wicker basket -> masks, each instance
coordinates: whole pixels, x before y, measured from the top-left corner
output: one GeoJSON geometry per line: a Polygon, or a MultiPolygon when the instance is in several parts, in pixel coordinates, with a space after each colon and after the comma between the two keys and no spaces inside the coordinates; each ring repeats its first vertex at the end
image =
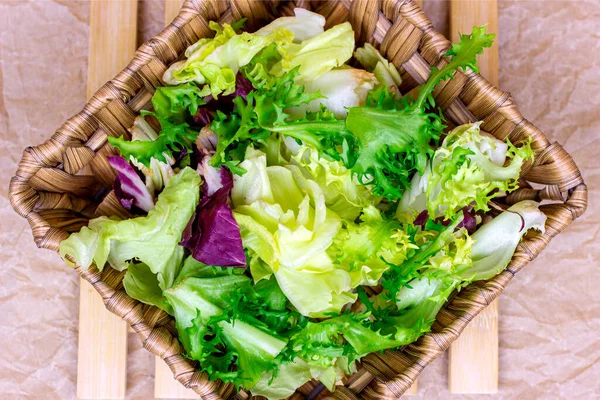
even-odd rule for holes
{"type": "MultiPolygon", "coordinates": [[[[413,0],[270,1],[230,0],[187,0],[177,19],[160,34],[142,46],[128,66],[94,95],[80,112],[69,120],[44,144],[26,149],[17,171],[10,184],[10,199],[14,209],[30,223],[36,244],[40,247],[57,251],[60,242],[97,215],[128,215],[110,191],[115,176],[105,157],[115,152],[107,143],[107,136],[128,136],[127,130],[140,110],[146,108],[167,67],[182,54],[187,46],[210,34],[207,21],[218,20],[224,22],[246,17],[251,30],[281,15],[292,15],[294,6],[307,8],[326,16],[328,27],[348,20],[352,23],[358,43],[371,42],[398,67],[403,79],[401,90],[404,94],[427,80],[430,66],[444,63],[442,56],[451,44],[436,30],[413,0]]],[[[375,399],[396,399],[409,387],[424,367],[450,346],[471,319],[499,295],[513,276],[530,261],[558,234],[586,210],[587,190],[579,171],[571,157],[557,142],[550,143],[538,129],[522,117],[510,95],[492,86],[480,74],[456,73],[455,78],[439,86],[435,92],[436,102],[452,126],[483,119],[482,129],[501,139],[509,138],[514,142],[531,136],[536,162],[523,170],[520,189],[504,199],[509,204],[526,199],[545,201],[541,208],[548,217],[545,234],[528,235],[520,245],[509,267],[490,281],[474,283],[456,295],[439,314],[431,332],[405,348],[365,357],[356,372],[332,393],[313,382],[305,384],[290,398],[375,399]]],[[[249,398],[246,392],[236,394],[233,386],[211,381],[181,354],[172,318],[157,308],[145,305],[127,296],[121,285],[123,274],[108,267],[101,273],[93,269],[77,271],[101,294],[108,310],[126,320],[139,335],[147,349],[164,359],[182,384],[193,389],[205,399],[249,398]]]]}

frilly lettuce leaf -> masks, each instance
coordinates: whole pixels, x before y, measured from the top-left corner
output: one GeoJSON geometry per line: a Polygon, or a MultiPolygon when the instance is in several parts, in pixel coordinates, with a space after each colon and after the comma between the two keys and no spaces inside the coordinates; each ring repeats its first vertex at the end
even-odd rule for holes
{"type": "Polygon", "coordinates": [[[430,230],[422,232],[413,231],[413,238],[420,247],[411,253],[406,261],[399,265],[393,265],[382,277],[383,293],[375,297],[370,307],[374,312],[375,317],[374,328],[387,332],[392,332],[398,340],[403,336],[415,340],[422,334],[429,330],[438,312],[448,299],[452,292],[463,287],[476,280],[490,279],[501,272],[507,267],[522,236],[531,228],[543,231],[546,218],[534,201],[524,201],[514,205],[469,236],[463,228],[456,230],[461,221],[461,217],[455,217],[452,223],[446,227],[436,224],[429,223],[430,230]]]}
{"type": "Polygon", "coordinates": [[[118,138],[109,136],[108,141],[112,146],[118,148],[122,156],[128,159],[134,158],[140,163],[149,167],[153,159],[167,163],[173,151],[184,149],[191,149],[195,140],[199,133],[191,129],[187,123],[179,123],[173,122],[172,118],[149,112],[143,112],[142,115],[153,115],[159,120],[161,127],[160,134],[153,140],[140,140],[128,141],[122,136],[118,138]]]}
{"type": "Polygon", "coordinates": [[[211,93],[207,89],[201,90],[196,84],[189,83],[171,87],[158,87],[152,98],[154,112],[147,112],[143,111],[141,116],[136,117],[131,132],[131,141],[126,141],[122,136],[118,138],[111,137],[107,138],[111,145],[118,148],[123,156],[129,160],[147,176],[146,184],[151,193],[159,192],[173,173],[171,166],[174,162],[172,152],[184,149],[191,151],[195,139],[199,134],[190,128],[186,121],[185,114],[194,115],[200,106],[205,104],[203,97],[211,93]],[[145,119],[145,115],[152,115],[157,118],[161,126],[160,133],[157,133],[145,119]]]}
{"type": "Polygon", "coordinates": [[[153,111],[160,115],[168,115],[179,121],[183,122],[185,119],[184,113],[186,112],[193,116],[197,111],[199,107],[207,103],[203,99],[211,93],[208,87],[201,89],[194,83],[184,83],[176,86],[172,86],[158,87],[152,98],[153,111]]]}
{"type": "Polygon", "coordinates": [[[402,197],[403,190],[409,188],[409,176],[415,171],[424,172],[428,157],[434,153],[430,143],[441,135],[443,127],[440,117],[434,113],[426,113],[405,102],[394,102],[392,94],[382,88],[371,93],[365,106],[349,108],[346,127],[358,141],[356,162],[351,167],[362,183],[372,185],[374,193],[394,200],[402,197]]]}
{"type": "MultiPolygon", "coordinates": [[[[267,139],[276,126],[283,125],[289,116],[284,109],[307,103],[322,96],[318,93],[305,93],[304,88],[294,83],[294,79],[297,75],[297,70],[293,70],[278,78],[273,85],[265,83],[263,87],[248,94],[245,102],[241,97],[234,100],[235,109],[229,116],[219,111],[210,128],[218,135],[218,143],[215,155],[212,162],[216,166],[232,159],[243,160],[245,148],[251,143],[263,141],[267,139]]],[[[311,128],[304,124],[302,131],[297,134],[303,137],[310,137],[305,132],[311,128]]]]}
{"type": "Polygon", "coordinates": [[[365,106],[349,108],[346,127],[358,141],[358,156],[355,163],[349,166],[360,176],[361,182],[372,184],[374,193],[394,200],[402,197],[404,191],[410,187],[409,177],[416,171],[423,175],[428,158],[434,153],[430,142],[439,138],[443,132],[444,125],[439,114],[426,110],[434,105],[432,96],[433,90],[441,81],[452,77],[458,69],[475,68],[477,54],[481,53],[485,47],[491,46],[494,35],[486,34],[485,27],[475,27],[471,35],[461,35],[460,43],[454,44],[447,54],[452,59],[440,70],[433,66],[429,79],[419,89],[416,99],[404,98],[400,101],[393,101],[394,96],[381,89],[373,94],[365,106]]]}
{"type": "Polygon", "coordinates": [[[475,210],[489,211],[488,202],[499,194],[507,193],[517,188],[519,175],[524,162],[529,159],[533,159],[533,152],[528,142],[517,148],[509,142],[505,143],[490,136],[480,133],[479,123],[459,126],[448,134],[441,147],[436,150],[432,158],[431,165],[423,174],[415,174],[412,180],[410,189],[404,195],[398,207],[398,217],[403,221],[412,222],[419,213],[426,209],[431,219],[441,216],[449,219],[461,208],[473,205],[475,210]],[[504,166],[506,159],[510,160],[510,165],[504,166]]]}
{"type": "Polygon", "coordinates": [[[353,219],[344,221],[343,226],[335,240],[334,245],[328,250],[335,258],[337,264],[348,270],[352,279],[352,286],[365,285],[377,285],[383,273],[389,269],[390,263],[401,264],[406,258],[409,250],[417,247],[410,242],[410,238],[398,221],[384,217],[378,209],[371,205],[363,209],[360,218],[360,223],[355,223],[353,219]]]}
{"type": "Polygon", "coordinates": [[[214,276],[195,277],[191,276],[181,280],[173,287],[165,291],[165,296],[173,308],[179,337],[188,356],[199,361],[201,369],[207,373],[211,379],[218,379],[248,388],[252,387],[259,379],[263,371],[273,369],[278,363],[276,358],[286,345],[286,341],[271,331],[269,325],[254,316],[238,312],[239,307],[248,302],[261,302],[262,297],[250,285],[250,279],[243,275],[224,275],[217,270],[214,276]]]}

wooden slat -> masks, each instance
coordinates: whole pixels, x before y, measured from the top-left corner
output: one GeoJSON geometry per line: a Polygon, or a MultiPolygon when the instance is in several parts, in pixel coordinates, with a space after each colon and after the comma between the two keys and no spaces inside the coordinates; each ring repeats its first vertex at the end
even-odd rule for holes
{"type": "MultiPolygon", "coordinates": [[[[77,395],[78,399],[124,399],[126,384],[127,331],[127,325],[123,320],[107,311],[100,297],[90,284],[82,279],[80,283],[79,332],[78,355],[77,395]]],[[[137,0],[92,0],[90,6],[90,34],[87,93],[89,98],[95,91],[119,72],[133,56],[136,45],[137,0]]]]}
{"type": "Polygon", "coordinates": [[[449,354],[449,389],[451,393],[486,394],[496,393],[498,389],[498,300],[493,302],[472,321],[468,325],[460,336],[451,346],[449,354]]]}
{"type": "Polygon", "coordinates": [[[180,383],[174,379],[172,371],[164,361],[158,357],[155,358],[155,385],[154,396],[158,399],[198,399],[201,397],[192,390],[186,388],[180,383]]]}
{"type": "MultiPolygon", "coordinates": [[[[451,393],[496,393],[498,389],[498,304],[497,299],[476,317],[465,329],[462,334],[451,346],[449,356],[449,389],[451,393]]],[[[453,42],[458,41],[458,33],[469,33],[474,25],[480,25],[487,24],[488,32],[498,33],[498,11],[497,0],[474,1],[454,0],[451,3],[451,11],[450,26],[453,42]]],[[[498,86],[498,37],[493,46],[485,51],[479,58],[480,73],[489,80],[492,85],[498,86]]]]}
{"type": "Polygon", "coordinates": [[[183,4],[184,0],[165,0],[165,26],[169,25],[176,17],[178,14],[183,4]]]}
{"type": "MultiPolygon", "coordinates": [[[[180,383],[174,379],[173,374],[168,365],[159,357],[155,357],[155,388],[154,392],[155,398],[182,399],[195,399],[199,397],[194,391],[186,388],[180,383]]],[[[165,0],[165,25],[170,24],[172,20],[176,17],[183,3],[183,0],[165,0]]]]}
{"type": "MultiPolygon", "coordinates": [[[[474,26],[486,25],[488,33],[493,33],[498,34],[498,7],[497,0],[483,0],[479,1],[459,0],[452,0],[450,6],[450,30],[452,34],[451,38],[453,42],[458,42],[458,32],[469,34],[474,26]]],[[[496,37],[492,46],[479,56],[479,60],[480,74],[486,78],[493,85],[498,86],[498,37],[496,37]]]]}

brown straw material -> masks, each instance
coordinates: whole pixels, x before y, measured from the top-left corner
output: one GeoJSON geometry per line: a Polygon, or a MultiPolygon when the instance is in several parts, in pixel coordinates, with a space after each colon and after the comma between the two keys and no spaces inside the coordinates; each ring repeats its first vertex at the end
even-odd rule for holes
{"type": "MultiPolygon", "coordinates": [[[[308,8],[325,16],[329,27],[347,20],[353,24],[358,43],[369,42],[378,47],[387,58],[395,63],[403,77],[402,92],[406,94],[428,78],[430,65],[444,65],[443,55],[450,45],[449,41],[436,31],[413,0],[268,1],[256,0],[187,0],[179,16],[160,34],[141,47],[126,69],[96,92],[80,113],[70,119],[44,144],[26,149],[17,171],[10,184],[10,199],[14,209],[30,223],[36,245],[56,251],[60,242],[96,215],[127,216],[110,191],[114,175],[105,157],[116,152],[107,143],[107,136],[128,136],[127,130],[140,110],[149,107],[149,101],[168,66],[182,54],[187,46],[212,34],[208,27],[209,20],[226,22],[246,17],[249,29],[254,29],[281,15],[292,15],[294,7],[308,8]]],[[[514,143],[530,137],[536,154],[535,162],[523,170],[520,189],[505,198],[507,205],[527,198],[544,202],[540,209],[548,216],[545,234],[528,234],[518,248],[509,267],[499,275],[487,282],[475,282],[456,295],[439,314],[431,332],[404,348],[366,356],[353,376],[347,377],[333,394],[314,381],[307,383],[289,398],[356,399],[396,399],[408,388],[426,365],[443,352],[477,314],[499,295],[513,276],[529,262],[558,234],[585,211],[587,204],[587,190],[579,171],[571,157],[558,143],[550,143],[540,130],[522,117],[510,95],[492,86],[478,74],[468,71],[440,85],[435,92],[435,99],[451,126],[482,120],[482,129],[501,139],[508,138],[514,143]]],[[[248,399],[248,393],[241,392],[236,395],[233,387],[219,382],[209,382],[206,375],[195,368],[195,364],[183,357],[172,318],[160,310],[127,297],[121,282],[123,274],[106,267],[102,273],[92,269],[76,269],[100,294],[109,310],[125,319],[140,336],[145,348],[164,359],[182,384],[193,389],[205,399],[248,399]]]]}

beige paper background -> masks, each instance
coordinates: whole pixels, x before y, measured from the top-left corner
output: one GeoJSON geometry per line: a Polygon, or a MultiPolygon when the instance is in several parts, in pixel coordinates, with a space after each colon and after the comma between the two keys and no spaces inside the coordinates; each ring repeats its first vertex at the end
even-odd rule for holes
{"type": "MultiPolygon", "coordinates": [[[[513,94],[523,114],[532,121],[552,140],[560,141],[578,163],[590,190],[588,213],[551,243],[541,256],[515,277],[500,300],[500,391],[487,399],[600,399],[600,243],[600,153],[600,1],[577,1],[499,1],[500,87],[513,94]]],[[[35,248],[29,227],[12,209],[7,198],[8,182],[26,145],[39,144],[85,103],[88,42],[89,5],[84,1],[0,1],[0,399],[75,399],[78,302],[78,280],[75,273],[64,266],[56,254],[35,248]]],[[[129,399],[153,398],[153,357],[143,349],[134,334],[130,334],[128,364],[127,395],[129,399]]],[[[418,399],[470,399],[478,396],[450,395],[447,389],[447,360],[443,356],[426,369],[420,378],[418,399]]],[[[163,24],[163,4],[161,0],[141,1],[138,34],[140,43],[158,32],[163,24]]],[[[448,2],[425,0],[425,8],[440,31],[447,33],[448,2]]]]}

